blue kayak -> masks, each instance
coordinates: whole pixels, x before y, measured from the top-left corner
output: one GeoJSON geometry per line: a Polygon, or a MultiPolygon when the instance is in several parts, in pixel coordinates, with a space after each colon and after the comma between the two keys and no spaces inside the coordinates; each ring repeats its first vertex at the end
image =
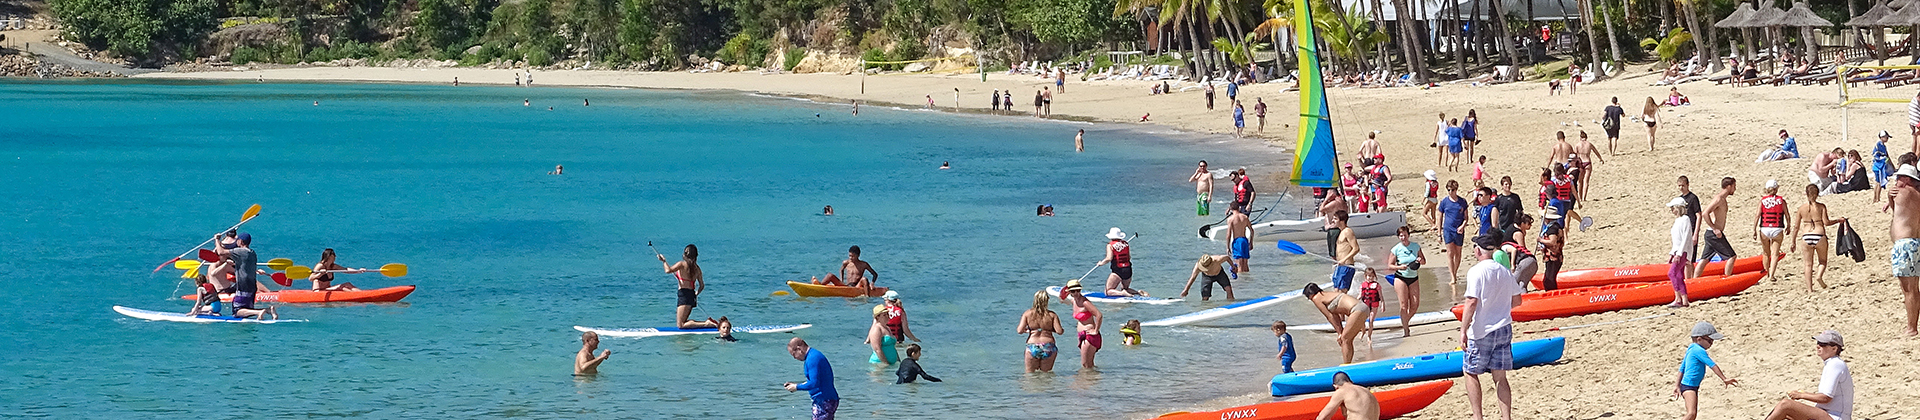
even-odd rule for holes
{"type": "MultiPolygon", "coordinates": [[[[1418,382],[1463,376],[1464,353],[1459,351],[1441,353],[1344,365],[1276,375],[1271,382],[1271,394],[1278,397],[1333,391],[1331,376],[1338,372],[1344,372],[1357,384],[1369,387],[1418,382]]],[[[1515,367],[1519,368],[1555,362],[1562,358],[1565,347],[1564,336],[1544,339],[1519,342],[1512,344],[1515,367]]]]}

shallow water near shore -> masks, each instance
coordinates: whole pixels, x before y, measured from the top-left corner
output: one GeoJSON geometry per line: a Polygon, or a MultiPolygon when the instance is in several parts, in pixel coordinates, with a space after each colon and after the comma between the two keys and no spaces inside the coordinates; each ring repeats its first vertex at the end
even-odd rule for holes
{"type": "MultiPolygon", "coordinates": [[[[593,418],[804,418],[808,399],[780,390],[780,383],[805,379],[782,345],[792,335],[806,338],[835,364],[844,418],[1110,418],[1263,390],[1277,366],[1268,322],[1320,323],[1305,303],[1293,302],[1201,326],[1149,330],[1144,347],[1121,346],[1116,329],[1127,319],[1150,320],[1219,305],[1192,300],[1164,306],[1104,305],[1108,339],[1096,372],[1081,372],[1068,335],[1055,374],[1022,374],[1015,323],[1036,290],[1074,278],[1098,261],[1108,226],[1135,233],[1136,288],[1174,296],[1200,252],[1224,253],[1225,244],[1195,238],[1194,229],[1219,217],[1193,217],[1191,185],[1183,183],[1196,160],[1277,172],[1280,150],[1201,136],[1152,134],[1119,127],[863,107],[856,118],[844,106],[720,92],[346,84],[0,83],[0,156],[10,208],[0,246],[2,340],[15,356],[0,360],[0,409],[29,417],[367,416],[593,418]],[[410,264],[409,277],[341,276],[365,289],[414,283],[420,289],[401,304],[282,306],[281,315],[312,322],[274,325],[197,325],[134,320],[112,313],[111,305],[184,312],[177,270],[151,268],[232,223],[254,202],[265,210],[246,227],[263,259],[284,257],[309,266],[329,246],[348,267],[410,264]],[[926,354],[921,363],[944,384],[892,385],[892,370],[866,364],[867,311],[877,300],[775,296],[784,283],[832,271],[850,245],[860,245],[885,285],[901,292],[926,354]],[[684,244],[698,243],[709,283],[696,316],[731,316],[740,325],[813,323],[794,334],[742,335],[735,344],[694,337],[602,340],[614,354],[595,379],[568,375],[579,336],[570,326],[645,327],[671,324],[674,285],[646,247],[649,240],[673,258],[684,244]],[[1088,151],[1072,151],[1073,130],[1088,128],[1088,151]],[[1041,203],[1056,205],[1058,217],[1034,217],[1041,203]],[[545,175],[556,163],[567,166],[564,176],[545,175]]],[[[1287,291],[1324,276],[1325,263],[1256,245],[1253,274],[1236,281],[1242,299],[1287,291]]],[[[1328,362],[1330,338],[1297,331],[1305,369],[1328,362]]],[[[1262,192],[1272,197],[1286,188],[1263,176],[1262,192]]],[[[1303,200],[1278,205],[1296,214],[1303,200]]],[[[1428,309],[1444,301],[1429,290],[1428,309]]]]}

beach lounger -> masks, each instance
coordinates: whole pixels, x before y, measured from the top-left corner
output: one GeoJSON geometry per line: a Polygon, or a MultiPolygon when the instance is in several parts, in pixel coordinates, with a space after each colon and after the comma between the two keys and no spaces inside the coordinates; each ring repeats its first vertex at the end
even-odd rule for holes
{"type": "Polygon", "coordinates": [[[1726,74],[1724,75],[1714,76],[1707,79],[1707,80],[1712,81],[1717,85],[1726,83],[1732,80],[1733,74],[1726,74]]]}
{"type": "Polygon", "coordinates": [[[1914,72],[1905,70],[1895,72],[1887,77],[1882,78],[1873,82],[1880,84],[1884,87],[1889,88],[1896,87],[1907,83],[1913,80],[1914,76],[1914,72]]]}

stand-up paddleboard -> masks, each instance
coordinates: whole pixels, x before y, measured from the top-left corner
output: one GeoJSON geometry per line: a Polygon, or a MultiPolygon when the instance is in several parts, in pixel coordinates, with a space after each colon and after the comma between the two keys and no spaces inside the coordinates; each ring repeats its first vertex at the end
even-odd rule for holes
{"type": "MultiPolygon", "coordinates": [[[[1355,384],[1369,387],[1417,382],[1463,376],[1464,353],[1460,351],[1448,352],[1335,366],[1276,375],[1270,385],[1272,395],[1279,397],[1333,391],[1331,376],[1338,372],[1345,372],[1355,384]]],[[[1555,362],[1562,358],[1565,350],[1565,337],[1550,338],[1512,343],[1513,365],[1515,369],[1555,362]]]]}
{"type": "Polygon", "coordinates": [[[197,323],[248,323],[267,324],[293,322],[304,322],[307,320],[293,319],[263,320],[247,318],[240,318],[216,315],[190,315],[182,313],[159,312],[118,306],[114,306],[113,310],[121,314],[131,317],[144,320],[197,323]]]}
{"type": "MultiPolygon", "coordinates": [[[[1116,297],[1109,297],[1104,292],[1082,293],[1089,300],[1094,302],[1109,303],[1136,303],[1162,305],[1183,301],[1183,299],[1173,298],[1138,296],[1116,297]]],[[[1047,290],[1048,295],[1059,296],[1062,292],[1062,286],[1050,286],[1047,290]]]]}
{"type": "MultiPolygon", "coordinates": [[[[1253,299],[1196,312],[1141,323],[1145,326],[1168,326],[1181,325],[1221,318],[1238,314],[1270,306],[1301,297],[1301,290],[1296,290],[1253,299]]],[[[1323,284],[1322,287],[1330,287],[1330,284],[1323,284]]]]}
{"type": "MultiPolygon", "coordinates": [[[[1418,326],[1453,321],[1457,320],[1450,311],[1434,311],[1415,314],[1409,322],[1409,326],[1418,326]]],[[[1374,330],[1381,330],[1398,329],[1400,325],[1400,317],[1396,316],[1377,318],[1375,322],[1374,330]]],[[[1331,324],[1321,323],[1296,327],[1289,326],[1289,330],[1296,329],[1321,332],[1334,332],[1335,328],[1331,324]]]]}
{"type": "MultiPolygon", "coordinates": [[[[671,328],[595,328],[580,326],[573,326],[576,330],[584,332],[593,332],[604,337],[630,337],[635,338],[680,335],[707,334],[718,334],[719,330],[715,328],[689,329],[671,328]]],[[[811,327],[811,324],[794,324],[790,325],[773,325],[734,327],[732,331],[736,333],[745,333],[758,334],[788,332],[811,327]]]]}

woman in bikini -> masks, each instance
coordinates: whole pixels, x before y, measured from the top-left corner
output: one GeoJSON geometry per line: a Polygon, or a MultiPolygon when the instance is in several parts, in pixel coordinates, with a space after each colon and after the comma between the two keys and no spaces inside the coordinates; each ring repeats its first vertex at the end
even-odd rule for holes
{"type": "Polygon", "coordinates": [[[1058,352],[1055,335],[1065,333],[1057,313],[1048,308],[1050,298],[1045,291],[1037,291],[1034,296],[1033,307],[1022,314],[1019,324],[1016,329],[1018,333],[1027,335],[1026,352],[1023,356],[1026,373],[1039,372],[1051,372],[1056,361],[1058,352]]]}
{"type": "Polygon", "coordinates": [[[1317,284],[1309,283],[1302,290],[1303,296],[1308,296],[1316,310],[1322,313],[1331,325],[1340,326],[1338,342],[1341,348],[1343,363],[1352,363],[1355,350],[1355,339],[1365,326],[1372,313],[1371,308],[1354,297],[1336,290],[1324,290],[1317,284]]]}
{"type": "Polygon", "coordinates": [[[312,291],[354,291],[361,290],[350,283],[345,283],[338,285],[332,285],[334,272],[347,271],[362,271],[366,269],[352,269],[337,264],[335,250],[328,248],[323,250],[320,260],[312,268],[312,273],[308,278],[312,283],[312,291]]]}
{"type": "Polygon", "coordinates": [[[1647,125],[1647,137],[1649,144],[1649,151],[1653,151],[1656,137],[1657,115],[1659,111],[1659,106],[1653,97],[1648,96],[1646,99],[1643,109],[1642,121],[1647,125]]]}
{"type": "Polygon", "coordinates": [[[1764,265],[1769,280],[1773,279],[1778,260],[1776,254],[1784,251],[1783,245],[1786,239],[1785,224],[1789,218],[1786,199],[1777,195],[1778,185],[1777,181],[1769,179],[1764,186],[1764,194],[1760,199],[1760,209],[1756,217],[1754,235],[1761,245],[1764,265]]]}
{"type": "Polygon", "coordinates": [[[1829,244],[1825,234],[1826,227],[1845,221],[1845,218],[1829,219],[1826,206],[1818,201],[1820,191],[1816,185],[1808,184],[1806,188],[1807,204],[1802,205],[1796,213],[1793,234],[1802,240],[1803,246],[1799,247],[1806,261],[1807,288],[1809,292],[1813,291],[1813,286],[1817,281],[1822,289],[1828,288],[1824,281],[1824,273],[1827,269],[1829,244]]]}
{"type": "Polygon", "coordinates": [[[1102,345],[1100,333],[1103,316],[1099,310],[1095,308],[1091,301],[1084,297],[1079,280],[1067,282],[1063,290],[1062,299],[1072,307],[1072,315],[1077,324],[1078,345],[1082,358],[1082,369],[1096,369],[1094,362],[1095,355],[1102,345]]]}

